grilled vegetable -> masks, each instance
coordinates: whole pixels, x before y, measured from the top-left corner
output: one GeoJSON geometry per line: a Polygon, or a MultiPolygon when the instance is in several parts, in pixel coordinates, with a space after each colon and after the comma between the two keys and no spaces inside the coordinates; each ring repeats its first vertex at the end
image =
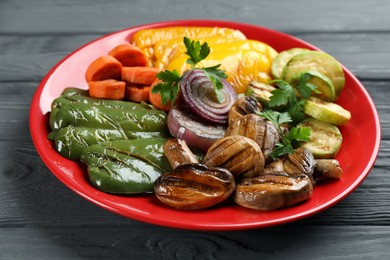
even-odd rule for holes
{"type": "Polygon", "coordinates": [[[206,120],[217,123],[226,124],[228,121],[228,114],[231,107],[237,100],[237,95],[231,85],[226,80],[221,80],[222,87],[218,92],[221,96],[220,98],[216,97],[215,88],[212,82],[207,76],[205,71],[200,69],[194,69],[185,74],[181,80],[180,83],[181,96],[183,101],[186,105],[193,113],[206,120]],[[221,99],[221,102],[218,100],[221,99]]]}
{"type": "Polygon", "coordinates": [[[170,134],[178,139],[186,140],[187,145],[191,148],[196,148],[202,151],[202,152],[206,152],[213,143],[224,136],[226,128],[226,125],[217,124],[209,122],[202,120],[197,117],[190,111],[187,108],[183,107],[174,106],[170,111],[168,115],[168,126],[170,134]]]}
{"type": "MultiPolygon", "coordinates": [[[[154,55],[156,59],[154,66],[163,69],[168,65],[170,61],[180,56],[186,52],[186,49],[183,43],[182,38],[176,38],[158,42],[154,47],[154,55]]],[[[250,43],[258,43],[257,46],[260,49],[266,45],[257,41],[243,39],[241,35],[233,35],[230,37],[222,37],[216,36],[201,38],[196,37],[191,39],[201,42],[207,42],[208,45],[212,47],[212,52],[215,52],[235,48],[236,50],[240,46],[248,48],[253,48],[250,43]]]]}
{"type": "Polygon", "coordinates": [[[276,144],[280,142],[281,136],[277,128],[271,121],[265,120],[265,118],[254,114],[249,114],[244,116],[243,116],[229,125],[230,126],[226,129],[225,136],[239,135],[244,136],[251,139],[257,143],[260,147],[266,161],[270,158],[270,152],[274,149],[276,144]]]}
{"type": "Polygon", "coordinates": [[[170,164],[164,154],[163,150],[163,146],[166,141],[164,138],[153,138],[149,139],[122,140],[103,143],[90,146],[82,151],[81,158],[81,162],[87,166],[87,170],[90,182],[97,188],[103,192],[112,193],[131,194],[138,193],[153,192],[153,185],[156,179],[162,174],[171,170],[170,164]]]}
{"type": "Polygon", "coordinates": [[[325,180],[328,179],[340,179],[342,175],[343,172],[339,164],[338,160],[332,159],[317,159],[316,161],[316,165],[314,169],[314,174],[313,174],[315,179],[325,180]]]}
{"type": "Polygon", "coordinates": [[[304,113],[312,117],[325,122],[335,125],[344,125],[350,120],[351,116],[350,112],[339,105],[334,103],[329,102],[316,98],[311,98],[307,100],[304,106],[304,113]]]}
{"type": "Polygon", "coordinates": [[[309,51],[311,52],[306,52],[293,56],[288,62],[284,68],[282,74],[282,78],[288,82],[289,82],[297,75],[305,71],[312,70],[317,71],[321,73],[327,77],[332,81],[335,91],[335,97],[337,98],[344,86],[345,80],[344,73],[342,68],[338,61],[328,54],[318,51],[309,51]]]}
{"type": "Polygon", "coordinates": [[[310,178],[306,175],[293,176],[277,175],[264,175],[253,178],[246,178],[237,184],[234,199],[236,203],[244,207],[259,210],[272,210],[297,204],[310,198],[313,192],[313,186],[310,178]]]}
{"type": "Polygon", "coordinates": [[[174,169],[179,166],[186,164],[195,164],[199,163],[198,159],[196,157],[189,148],[184,140],[182,140],[174,138],[170,138],[163,146],[164,152],[169,161],[172,168],[174,169]]]}
{"type": "Polygon", "coordinates": [[[72,103],[61,107],[55,114],[54,118],[51,118],[50,126],[51,124],[55,130],[65,127],[69,125],[90,127],[108,129],[123,129],[133,131],[167,131],[166,120],[166,113],[159,110],[144,110],[146,109],[139,110],[115,109],[102,106],[78,103],[72,103]]]}
{"type": "Polygon", "coordinates": [[[78,103],[86,104],[103,106],[109,108],[113,108],[131,110],[155,110],[151,105],[144,103],[138,103],[125,101],[94,98],[88,96],[88,91],[80,89],[74,88],[66,88],[61,95],[61,96],[53,100],[51,107],[50,120],[49,119],[50,125],[52,130],[59,128],[54,125],[56,114],[59,109],[68,104],[80,104],[78,103]]]}
{"type": "Polygon", "coordinates": [[[293,154],[287,154],[284,160],[283,161],[283,170],[290,176],[298,176],[304,174],[308,176],[312,181],[313,179],[313,174],[316,163],[316,162],[312,153],[310,150],[302,148],[298,148],[296,149],[295,149],[293,154]]]}
{"type": "Polygon", "coordinates": [[[297,125],[300,127],[306,127],[310,128],[310,140],[307,142],[301,143],[300,146],[307,149],[311,151],[316,159],[320,158],[334,158],[339,150],[341,146],[342,142],[342,136],[340,130],[335,126],[331,124],[324,122],[318,120],[313,118],[307,118],[297,125]]]}
{"type": "Polygon", "coordinates": [[[247,93],[252,96],[256,98],[263,106],[268,106],[270,99],[272,95],[272,91],[276,90],[276,88],[268,84],[257,82],[251,82],[247,93]]]}
{"type": "Polygon", "coordinates": [[[317,71],[313,70],[307,70],[309,71],[304,71],[294,76],[291,80],[291,86],[295,86],[300,83],[303,79],[305,80],[305,84],[312,84],[316,87],[316,91],[311,93],[311,97],[312,96],[331,102],[335,101],[336,97],[335,90],[332,81],[328,77],[321,73],[317,71]]]}
{"type": "Polygon", "coordinates": [[[195,39],[200,38],[206,38],[216,36],[223,38],[246,39],[245,35],[240,31],[228,28],[214,27],[195,27],[197,26],[189,27],[176,26],[172,27],[154,28],[141,30],[135,33],[130,41],[140,48],[146,55],[150,61],[149,65],[153,65],[156,59],[154,52],[154,46],[159,42],[165,40],[178,38],[183,39],[184,36],[195,39]]]}
{"type": "Polygon", "coordinates": [[[235,187],[235,183],[233,175],[227,169],[213,167],[209,167],[199,164],[185,164],[159,177],[154,184],[154,191],[157,198],[165,204],[178,209],[201,209],[210,207],[219,203],[227,199],[232,193],[235,187]]]}
{"type": "MultiPolygon", "coordinates": [[[[267,83],[271,80],[270,69],[272,59],[277,53],[275,50],[271,56],[262,52],[251,50],[244,50],[242,51],[231,51],[230,54],[223,51],[219,52],[211,52],[207,58],[199,63],[200,66],[207,67],[215,66],[221,64],[221,69],[226,71],[228,76],[227,80],[233,87],[237,93],[244,93],[248,90],[249,84],[253,81],[267,83]]],[[[185,56],[181,56],[171,61],[167,66],[167,69],[171,71],[175,70],[183,74],[188,68],[187,60],[185,56]]]]}
{"type": "Polygon", "coordinates": [[[92,145],[109,141],[120,140],[142,139],[149,138],[163,137],[168,135],[161,132],[154,132],[132,131],[121,129],[107,129],[87,127],[76,127],[72,125],[65,127],[58,130],[53,137],[56,150],[64,157],[74,161],[79,161],[81,152],[87,147],[92,145]]]}
{"type": "Polygon", "coordinates": [[[254,114],[261,111],[262,107],[261,103],[257,101],[257,99],[251,96],[244,96],[246,97],[239,98],[233,105],[229,111],[228,117],[229,125],[239,119],[243,116],[247,114],[254,114]]]}
{"type": "Polygon", "coordinates": [[[246,137],[238,135],[231,135],[217,140],[209,149],[203,159],[203,164],[210,167],[222,167],[228,169],[237,179],[243,177],[253,177],[259,175],[263,171],[265,163],[263,154],[257,143],[246,137]]]}
{"type": "Polygon", "coordinates": [[[282,77],[283,70],[285,66],[293,56],[306,52],[310,51],[310,50],[302,48],[293,48],[281,52],[273,59],[271,67],[272,76],[276,79],[281,79],[282,77]]]}

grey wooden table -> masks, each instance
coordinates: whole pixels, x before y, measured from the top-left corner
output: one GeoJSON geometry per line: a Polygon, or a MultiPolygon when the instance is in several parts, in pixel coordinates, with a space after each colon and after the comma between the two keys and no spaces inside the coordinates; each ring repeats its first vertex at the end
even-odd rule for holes
{"type": "Polygon", "coordinates": [[[389,259],[390,251],[390,39],[390,2],[386,0],[356,1],[329,0],[325,1],[301,0],[297,1],[221,0],[216,1],[196,0],[171,0],[167,1],[147,0],[138,1],[64,0],[0,0],[0,239],[0,259],[389,259]],[[38,155],[31,139],[28,124],[31,99],[41,79],[59,60],[78,47],[102,35],[125,28],[151,22],[192,18],[230,20],[258,25],[288,33],[311,43],[334,56],[354,73],[362,82],[372,97],[380,115],[382,130],[381,148],[375,165],[366,180],[349,196],[335,206],[315,216],[293,223],[270,228],[227,232],[211,232],[187,231],[152,225],[125,218],[105,210],[83,199],[63,185],[46,167],[38,155]]]}

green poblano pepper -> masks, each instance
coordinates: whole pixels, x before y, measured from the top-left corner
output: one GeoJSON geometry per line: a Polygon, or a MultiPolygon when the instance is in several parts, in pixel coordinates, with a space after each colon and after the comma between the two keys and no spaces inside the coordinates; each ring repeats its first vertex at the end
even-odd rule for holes
{"type": "Polygon", "coordinates": [[[111,100],[95,98],[90,97],[86,96],[80,94],[80,91],[86,91],[73,88],[69,88],[63,91],[61,96],[53,100],[51,105],[50,122],[50,126],[53,131],[57,128],[54,125],[56,119],[58,110],[67,105],[72,104],[88,104],[92,106],[103,106],[107,108],[121,109],[132,110],[157,110],[149,104],[145,103],[138,103],[126,101],[118,100],[111,100]]]}
{"type": "Polygon", "coordinates": [[[56,150],[63,156],[71,160],[75,161],[79,161],[82,150],[89,146],[109,141],[120,140],[126,140],[133,139],[165,137],[166,134],[159,132],[142,132],[132,131],[121,129],[103,129],[99,128],[83,127],[69,126],[62,128],[55,133],[53,138],[56,150]]]}
{"type": "Polygon", "coordinates": [[[153,185],[156,179],[162,174],[171,170],[171,167],[163,151],[163,146],[167,139],[163,138],[146,139],[124,140],[108,142],[90,146],[84,149],[81,155],[81,162],[86,164],[90,182],[97,188],[103,192],[128,194],[153,192],[153,185]]]}
{"type": "Polygon", "coordinates": [[[134,110],[110,108],[109,107],[78,103],[72,103],[61,106],[55,114],[54,118],[50,118],[50,124],[53,128],[54,131],[70,125],[109,129],[122,129],[134,131],[167,131],[167,126],[166,122],[167,118],[167,114],[163,111],[159,110],[152,110],[138,109],[134,110]]]}
{"type": "Polygon", "coordinates": [[[67,87],[69,88],[65,88],[61,94],[61,96],[73,96],[77,95],[88,96],[89,94],[88,90],[86,90],[78,88],[72,87],[67,87]]]}

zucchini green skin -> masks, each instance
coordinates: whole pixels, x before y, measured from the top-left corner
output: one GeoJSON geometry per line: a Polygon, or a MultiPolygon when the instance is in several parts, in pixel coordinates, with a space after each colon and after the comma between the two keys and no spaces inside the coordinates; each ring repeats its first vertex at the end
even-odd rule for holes
{"type": "Polygon", "coordinates": [[[87,170],[90,182],[101,191],[109,193],[133,194],[140,193],[148,193],[153,192],[153,185],[156,179],[161,175],[171,170],[170,164],[163,151],[163,146],[167,140],[166,138],[151,138],[147,139],[123,140],[108,142],[90,146],[84,149],[81,154],[81,162],[87,166],[87,170]]]}
{"type": "Polygon", "coordinates": [[[149,138],[166,137],[166,134],[159,132],[138,132],[126,130],[108,129],[95,128],[87,127],[82,127],[68,126],[58,130],[55,134],[53,138],[56,150],[64,157],[74,161],[79,161],[81,153],[86,147],[97,144],[109,141],[120,140],[127,140],[145,138],[149,138]]]}
{"type": "Polygon", "coordinates": [[[121,129],[133,131],[160,131],[164,132],[168,131],[166,122],[167,120],[167,115],[164,111],[158,110],[152,110],[138,109],[134,110],[122,109],[118,109],[81,103],[71,103],[65,105],[58,109],[54,116],[50,118],[50,124],[53,130],[58,130],[69,125],[108,129],[121,129]]]}

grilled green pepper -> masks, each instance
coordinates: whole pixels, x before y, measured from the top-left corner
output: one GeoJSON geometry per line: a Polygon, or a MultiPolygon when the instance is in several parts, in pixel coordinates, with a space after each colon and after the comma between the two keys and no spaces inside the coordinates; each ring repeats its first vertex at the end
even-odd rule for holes
{"type": "Polygon", "coordinates": [[[103,106],[79,103],[71,103],[62,106],[51,119],[50,125],[52,125],[54,131],[70,125],[109,129],[122,129],[134,131],[167,131],[167,126],[166,122],[167,116],[165,112],[160,110],[152,110],[138,109],[132,110],[111,108],[103,106]]]}
{"type": "Polygon", "coordinates": [[[87,170],[90,182],[97,188],[102,191],[110,193],[116,193],[129,194],[151,192],[153,191],[153,183],[160,175],[171,170],[170,164],[163,151],[163,146],[167,139],[163,138],[151,138],[147,139],[124,140],[108,142],[90,146],[84,149],[81,155],[81,162],[87,165],[87,170]]]}
{"type": "Polygon", "coordinates": [[[68,126],[58,130],[55,134],[53,138],[56,150],[63,156],[71,160],[75,161],[79,161],[82,150],[87,147],[92,145],[101,143],[109,141],[120,140],[128,140],[133,139],[148,138],[165,137],[166,134],[159,132],[145,132],[124,130],[110,129],[93,128],[89,127],[82,127],[68,126]]]}
{"type": "Polygon", "coordinates": [[[149,104],[145,103],[138,103],[126,101],[116,100],[111,100],[94,98],[87,96],[83,96],[86,94],[84,90],[73,88],[69,88],[64,90],[61,96],[53,100],[51,105],[50,122],[50,126],[53,131],[57,128],[53,125],[57,115],[58,110],[67,105],[72,104],[88,104],[92,106],[103,106],[109,108],[121,109],[132,110],[157,110],[149,104]]]}

